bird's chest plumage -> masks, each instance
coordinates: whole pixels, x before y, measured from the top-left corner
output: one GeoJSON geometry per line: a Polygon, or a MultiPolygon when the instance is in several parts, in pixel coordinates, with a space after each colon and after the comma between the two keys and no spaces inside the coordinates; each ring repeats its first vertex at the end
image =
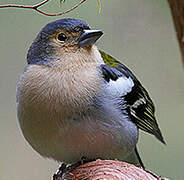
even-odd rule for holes
{"type": "Polygon", "coordinates": [[[132,122],[128,120],[127,114],[121,110],[122,105],[120,94],[118,94],[117,89],[109,86],[105,82],[99,75],[97,69],[93,67],[86,68],[72,76],[72,72],[66,73],[47,73],[48,69],[33,65],[32,67],[28,67],[26,71],[21,77],[17,92],[17,102],[18,116],[21,128],[25,137],[34,149],[44,156],[53,158],[60,161],[72,162],[77,161],[80,157],[85,156],[92,158],[102,157],[107,158],[119,158],[120,155],[125,154],[132,150],[136,143],[138,135],[136,126],[132,122]],[[90,69],[96,69],[93,71],[90,69]]]}

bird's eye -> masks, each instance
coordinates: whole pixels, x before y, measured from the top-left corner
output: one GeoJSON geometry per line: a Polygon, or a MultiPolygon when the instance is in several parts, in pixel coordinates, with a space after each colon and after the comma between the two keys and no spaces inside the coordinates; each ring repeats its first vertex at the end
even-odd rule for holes
{"type": "Polygon", "coordinates": [[[58,35],[57,39],[62,42],[64,42],[67,38],[67,36],[65,34],[62,33],[58,34],[58,35]]]}

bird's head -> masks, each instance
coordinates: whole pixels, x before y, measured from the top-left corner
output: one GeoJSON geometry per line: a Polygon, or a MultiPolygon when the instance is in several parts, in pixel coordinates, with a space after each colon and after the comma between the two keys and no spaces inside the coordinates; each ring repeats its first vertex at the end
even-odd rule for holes
{"type": "Polygon", "coordinates": [[[41,30],[32,44],[28,52],[27,58],[28,64],[37,64],[46,65],[50,63],[59,59],[61,60],[64,59],[70,59],[70,55],[71,56],[75,53],[85,53],[89,52],[97,40],[102,36],[103,32],[99,30],[91,30],[88,24],[84,21],[72,18],[68,18],[66,19],[60,19],[53,22],[49,23],[41,30]]]}

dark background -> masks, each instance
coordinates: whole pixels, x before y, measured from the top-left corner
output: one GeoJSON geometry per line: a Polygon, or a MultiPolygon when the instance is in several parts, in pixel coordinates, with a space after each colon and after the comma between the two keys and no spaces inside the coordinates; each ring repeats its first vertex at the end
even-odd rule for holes
{"type": "MultiPolygon", "coordinates": [[[[32,180],[36,179],[45,180],[49,180],[59,165],[52,160],[44,159],[32,149],[22,136],[16,116],[16,110],[15,95],[17,81],[26,64],[26,54],[29,47],[36,35],[45,24],[56,19],[66,17],[71,17],[80,18],[86,21],[95,29],[100,29],[106,32],[99,42],[98,46],[116,57],[130,68],[139,78],[150,94],[155,103],[157,119],[168,146],[163,145],[152,136],[141,132],[138,145],[141,156],[147,168],[156,173],[170,178],[174,180],[184,180],[184,170],[183,166],[184,156],[183,130],[184,122],[183,111],[184,113],[184,76],[179,49],[176,39],[169,7],[166,0],[106,0],[102,0],[103,8],[101,14],[98,13],[97,2],[94,0],[88,0],[86,3],[74,11],[64,16],[56,17],[49,17],[41,15],[31,10],[17,9],[0,9],[0,111],[0,180],[12,179],[17,180],[32,180]]],[[[58,3],[56,0],[41,8],[53,12],[61,10],[56,7],[58,3]]],[[[35,3],[35,1],[8,1],[2,0],[0,4],[11,3],[28,4],[35,3]]],[[[72,0],[67,0],[62,9],[70,8],[76,1],[72,0]]]]}

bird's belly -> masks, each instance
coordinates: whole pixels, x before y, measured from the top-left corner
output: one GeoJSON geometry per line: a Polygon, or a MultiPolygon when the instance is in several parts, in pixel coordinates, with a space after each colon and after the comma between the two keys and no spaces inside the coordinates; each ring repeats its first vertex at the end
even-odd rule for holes
{"type": "Polygon", "coordinates": [[[88,108],[88,112],[78,114],[74,114],[69,117],[65,117],[61,114],[54,114],[53,112],[47,113],[43,110],[34,110],[30,107],[27,109],[24,108],[23,112],[21,112],[21,107],[18,115],[21,128],[25,137],[32,147],[43,156],[55,159],[55,160],[70,163],[77,161],[82,157],[93,158],[109,158],[124,159],[134,148],[137,142],[138,134],[136,126],[130,121],[127,121],[122,114],[118,114],[115,117],[109,110],[105,111],[103,108],[97,107],[88,108]]]}
{"type": "Polygon", "coordinates": [[[113,95],[111,88],[103,87],[99,87],[105,82],[102,80],[95,80],[92,84],[92,78],[90,78],[93,74],[86,79],[91,82],[79,81],[81,84],[77,83],[76,87],[72,89],[72,97],[70,88],[58,87],[57,80],[49,79],[45,82],[47,75],[43,76],[39,74],[35,77],[36,73],[32,73],[32,79],[28,76],[32,69],[29,67],[22,77],[18,86],[17,93],[17,110],[19,122],[24,136],[33,148],[43,156],[52,158],[58,161],[71,162],[77,161],[82,157],[86,156],[88,158],[109,158],[124,159],[134,148],[137,142],[138,136],[138,131],[136,126],[122,111],[120,105],[122,99],[118,99],[119,95],[115,90],[113,95]],[[87,89],[85,84],[91,84],[87,89]],[[35,78],[37,81],[30,81],[35,78]]]}

